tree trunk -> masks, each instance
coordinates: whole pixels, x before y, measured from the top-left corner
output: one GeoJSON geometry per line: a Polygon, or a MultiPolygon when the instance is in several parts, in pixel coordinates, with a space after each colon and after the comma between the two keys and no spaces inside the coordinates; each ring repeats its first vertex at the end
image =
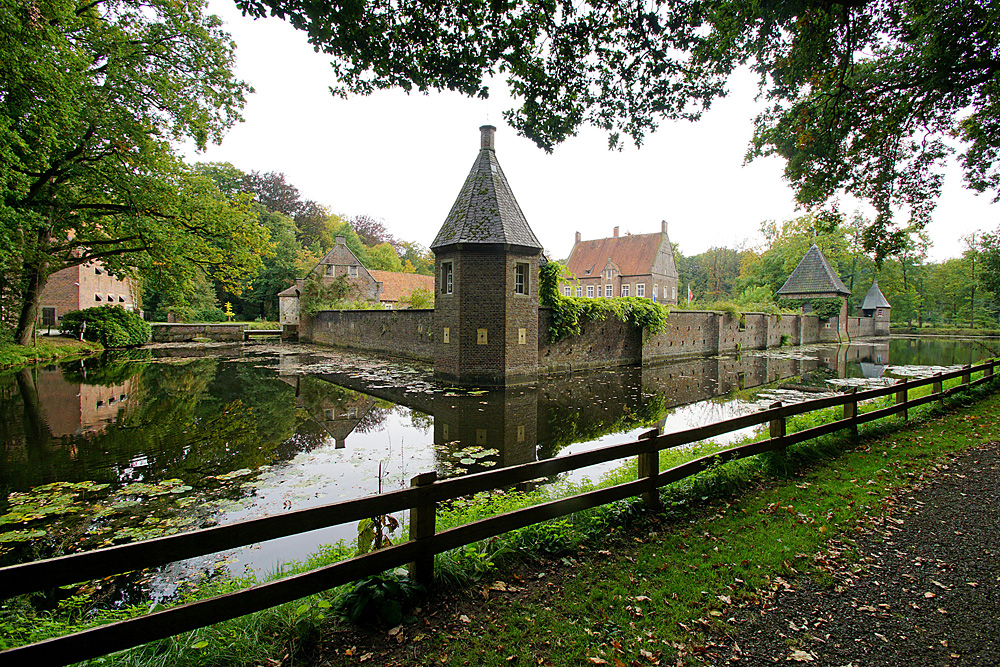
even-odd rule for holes
{"type": "Polygon", "coordinates": [[[44,255],[40,255],[37,259],[25,265],[25,278],[26,285],[17,327],[15,331],[15,340],[18,344],[26,346],[31,344],[36,323],[41,293],[45,286],[49,275],[47,270],[48,262],[44,255]]]}

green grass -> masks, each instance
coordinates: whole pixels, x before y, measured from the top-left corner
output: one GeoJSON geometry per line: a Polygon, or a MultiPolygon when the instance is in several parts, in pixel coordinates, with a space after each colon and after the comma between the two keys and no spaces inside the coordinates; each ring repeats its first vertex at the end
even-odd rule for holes
{"type": "Polygon", "coordinates": [[[7,342],[0,342],[0,369],[16,367],[40,362],[60,360],[84,357],[100,352],[103,348],[99,343],[90,342],[55,336],[38,336],[36,346],[22,346],[7,342]]]}

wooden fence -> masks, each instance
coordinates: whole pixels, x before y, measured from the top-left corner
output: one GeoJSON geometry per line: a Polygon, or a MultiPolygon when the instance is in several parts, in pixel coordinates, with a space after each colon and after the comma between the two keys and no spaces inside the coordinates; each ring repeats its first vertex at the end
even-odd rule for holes
{"type": "Polygon", "coordinates": [[[344,561],[235,592],[154,612],[143,616],[0,652],[0,665],[35,664],[64,665],[104,655],[272,607],[408,563],[413,577],[426,584],[433,576],[433,555],[560,516],[636,496],[655,506],[660,487],[697,474],[717,464],[776,450],[843,429],[857,430],[857,425],[897,414],[907,417],[908,410],[993,378],[995,359],[985,363],[922,379],[790,405],[775,404],[768,410],[681,432],[662,435],[652,430],[636,441],[565,456],[439,481],[433,472],[415,476],[409,489],[77,554],[0,568],[0,599],[132,571],[385,514],[410,510],[410,540],[344,561]],[[439,532],[434,529],[437,503],[630,457],[638,457],[637,480],[505,513],[439,532]],[[658,469],[660,451],[765,423],[769,424],[769,439],[718,451],[664,471],[658,469]],[[787,434],[786,424],[788,417],[843,405],[843,419],[787,434]],[[863,413],[857,409],[860,402],[894,395],[893,405],[863,413]],[[931,384],[933,393],[914,399],[909,398],[910,390],[931,384]],[[962,383],[944,391],[943,381],[960,377],[962,383]],[[973,382],[972,373],[984,373],[973,382]]]}

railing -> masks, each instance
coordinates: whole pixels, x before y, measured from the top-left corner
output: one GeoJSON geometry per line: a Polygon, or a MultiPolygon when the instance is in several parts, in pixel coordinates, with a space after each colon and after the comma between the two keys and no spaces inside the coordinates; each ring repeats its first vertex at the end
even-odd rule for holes
{"type": "Polygon", "coordinates": [[[272,607],[408,563],[412,577],[426,584],[433,576],[433,555],[537,523],[637,495],[654,507],[658,502],[658,488],[699,473],[717,464],[779,449],[843,429],[857,430],[857,425],[901,413],[906,419],[908,410],[993,378],[995,359],[979,365],[862,392],[856,391],[807,402],[783,406],[780,402],[761,412],[681,432],[660,435],[654,430],[631,442],[546,460],[439,481],[434,472],[417,475],[408,489],[268,517],[40,561],[0,568],[0,599],[132,571],[385,514],[410,510],[410,540],[344,561],[242,590],[0,652],[0,664],[29,664],[64,665],[89,659],[272,607]],[[505,513],[439,532],[435,530],[436,504],[445,501],[631,457],[638,457],[637,480],[505,513]],[[769,424],[769,439],[717,451],[661,472],[658,468],[660,451],[765,423],[769,424]],[[789,434],[785,426],[789,417],[843,405],[843,419],[789,434]],[[895,404],[860,414],[859,402],[894,395],[895,404]],[[910,400],[910,390],[931,384],[933,393],[910,400]],[[961,383],[944,391],[943,381],[961,377],[961,383]],[[971,374],[980,372],[984,375],[973,382],[971,374]]]}

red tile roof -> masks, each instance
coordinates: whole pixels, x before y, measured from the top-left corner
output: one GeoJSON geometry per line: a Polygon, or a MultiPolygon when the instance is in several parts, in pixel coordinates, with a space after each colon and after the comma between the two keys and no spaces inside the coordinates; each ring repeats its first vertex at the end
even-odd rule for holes
{"type": "Polygon", "coordinates": [[[642,275],[649,274],[654,266],[663,236],[659,233],[651,233],[581,241],[575,244],[567,261],[568,268],[578,279],[599,275],[610,259],[623,276],[642,275]]]}
{"type": "Polygon", "coordinates": [[[375,280],[382,283],[383,287],[379,300],[383,302],[397,302],[408,296],[416,289],[421,288],[433,293],[434,287],[434,277],[419,274],[403,273],[375,270],[368,270],[375,280]]]}

